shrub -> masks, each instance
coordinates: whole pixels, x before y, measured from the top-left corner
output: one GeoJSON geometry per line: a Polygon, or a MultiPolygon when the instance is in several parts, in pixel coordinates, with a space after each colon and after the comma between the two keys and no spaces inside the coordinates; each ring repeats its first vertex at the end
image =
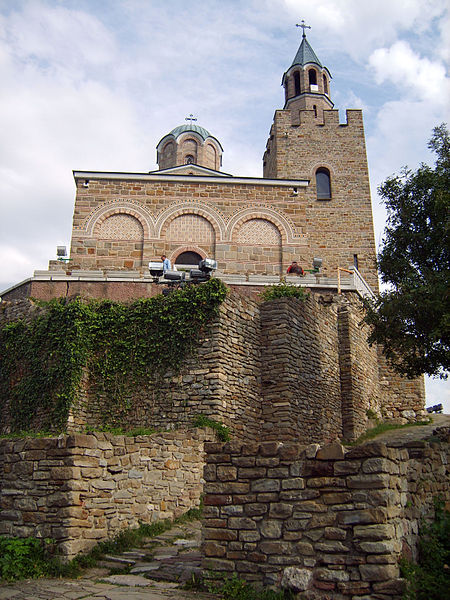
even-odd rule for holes
{"type": "Polygon", "coordinates": [[[423,523],[419,532],[419,551],[417,564],[405,559],[401,560],[401,572],[407,581],[407,585],[403,600],[443,600],[450,597],[449,593],[450,587],[450,513],[444,509],[444,502],[441,496],[434,499],[434,520],[430,523],[423,523]]]}
{"type": "Polygon", "coordinates": [[[260,295],[264,301],[270,301],[279,298],[290,297],[294,297],[304,302],[309,295],[303,288],[285,282],[281,282],[275,285],[266,287],[260,295]]]}

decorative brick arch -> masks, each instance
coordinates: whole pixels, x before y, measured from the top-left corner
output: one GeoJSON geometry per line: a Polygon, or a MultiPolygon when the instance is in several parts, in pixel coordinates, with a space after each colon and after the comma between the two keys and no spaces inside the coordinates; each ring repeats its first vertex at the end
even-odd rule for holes
{"type": "Polygon", "coordinates": [[[183,253],[190,251],[195,252],[200,255],[202,259],[205,258],[214,258],[210,256],[209,257],[206,251],[202,248],[198,246],[194,245],[184,245],[186,246],[181,246],[174,250],[169,257],[173,266],[178,256],[183,253]]]}
{"type": "Polygon", "coordinates": [[[227,239],[232,240],[236,235],[240,228],[248,221],[256,219],[260,219],[268,221],[274,225],[279,230],[281,237],[281,241],[283,245],[298,241],[298,237],[295,233],[293,225],[285,217],[274,210],[266,207],[256,206],[239,211],[231,218],[227,228],[227,239]]]}
{"type": "Polygon", "coordinates": [[[86,222],[84,228],[87,235],[91,237],[95,237],[95,233],[104,221],[108,218],[114,215],[129,215],[137,219],[143,227],[144,236],[144,240],[155,237],[154,232],[155,228],[151,215],[141,207],[127,202],[118,203],[103,205],[99,207],[91,213],[86,222]]]}
{"type": "Polygon", "coordinates": [[[324,161],[316,162],[316,163],[310,167],[310,178],[311,182],[314,179],[317,169],[321,168],[325,168],[329,170],[331,176],[334,178],[336,175],[333,165],[332,165],[324,161]]]}
{"type": "Polygon", "coordinates": [[[213,228],[215,234],[216,242],[223,239],[226,228],[225,222],[223,218],[218,212],[207,205],[190,203],[185,203],[181,204],[176,204],[169,207],[162,212],[155,223],[155,234],[157,238],[160,238],[171,222],[176,218],[183,215],[190,214],[197,215],[207,220],[213,228]]]}

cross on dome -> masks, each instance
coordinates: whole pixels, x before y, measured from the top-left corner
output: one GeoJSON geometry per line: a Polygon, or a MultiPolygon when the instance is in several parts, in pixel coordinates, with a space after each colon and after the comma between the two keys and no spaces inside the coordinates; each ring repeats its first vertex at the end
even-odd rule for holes
{"type": "Polygon", "coordinates": [[[303,30],[302,38],[306,38],[305,29],[311,29],[311,26],[306,25],[304,19],[303,21],[302,19],[301,24],[296,24],[296,27],[301,27],[303,30]]]}
{"type": "Polygon", "coordinates": [[[197,119],[192,113],[187,117],[185,119],[186,121],[190,121],[191,123],[191,124],[195,121],[197,121],[197,119]]]}

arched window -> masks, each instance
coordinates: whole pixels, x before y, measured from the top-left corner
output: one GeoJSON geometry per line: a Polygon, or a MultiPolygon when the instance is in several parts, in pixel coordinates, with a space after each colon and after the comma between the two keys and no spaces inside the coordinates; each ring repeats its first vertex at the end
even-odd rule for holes
{"type": "Polygon", "coordinates": [[[316,187],[317,199],[331,199],[331,188],[330,173],[328,169],[322,167],[316,170],[316,187]]]}
{"type": "Polygon", "coordinates": [[[294,72],[294,86],[295,96],[301,95],[300,94],[300,75],[298,71],[294,72]]]}
{"type": "Polygon", "coordinates": [[[314,116],[317,117],[317,107],[318,106],[314,105],[313,104],[314,116]]]}
{"type": "Polygon", "coordinates": [[[327,79],[325,75],[323,75],[323,85],[324,93],[327,94],[328,94],[328,84],[327,79]]]}
{"type": "Polygon", "coordinates": [[[287,101],[289,96],[289,79],[290,78],[286,77],[284,85],[285,91],[285,101],[287,101]]]}
{"type": "Polygon", "coordinates": [[[317,85],[317,74],[315,69],[311,68],[308,72],[309,81],[309,85],[317,85]]]}
{"type": "Polygon", "coordinates": [[[193,266],[193,265],[197,266],[202,259],[202,257],[197,253],[193,251],[185,251],[178,255],[175,261],[175,264],[181,266],[193,266]]]}
{"type": "Polygon", "coordinates": [[[193,164],[194,162],[194,157],[191,155],[187,155],[185,158],[184,164],[193,164]]]}

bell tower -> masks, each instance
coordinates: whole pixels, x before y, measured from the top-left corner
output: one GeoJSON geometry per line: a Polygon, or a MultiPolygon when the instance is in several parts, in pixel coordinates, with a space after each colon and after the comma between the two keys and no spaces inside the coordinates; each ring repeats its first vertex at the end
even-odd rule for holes
{"type": "Polygon", "coordinates": [[[293,197],[291,211],[303,214],[305,238],[305,255],[322,257],[329,273],[337,273],[337,268],[355,267],[374,291],[378,286],[371,200],[362,111],[350,109],[346,111],[346,122],[340,123],[339,111],[334,109],[330,96],[330,72],[320,61],[306,38],[305,29],[310,28],[302,22],[302,40],[293,62],[283,76],[282,82],[285,92],[284,108],[276,111],[263,159],[263,177],[271,179],[286,179],[309,180],[303,194],[298,191],[293,197]]]}
{"type": "Polygon", "coordinates": [[[330,110],[334,106],[330,98],[330,85],[331,75],[328,69],[322,65],[306,37],[305,29],[310,28],[302,21],[301,25],[296,26],[303,28],[302,42],[289,69],[283,74],[282,83],[285,93],[285,102],[284,109],[297,110],[313,110],[315,118],[323,118],[323,110],[330,110]]]}

